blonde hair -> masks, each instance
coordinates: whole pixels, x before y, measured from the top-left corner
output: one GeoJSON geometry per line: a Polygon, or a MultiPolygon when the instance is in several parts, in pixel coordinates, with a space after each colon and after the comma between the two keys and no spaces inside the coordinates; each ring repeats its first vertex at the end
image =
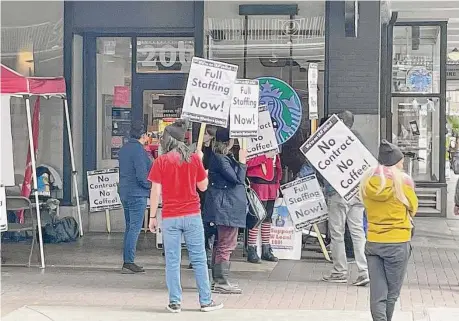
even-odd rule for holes
{"type": "Polygon", "coordinates": [[[392,181],[392,186],[394,190],[396,198],[405,205],[409,207],[409,202],[403,190],[404,181],[406,174],[401,170],[395,166],[387,167],[382,165],[378,165],[375,167],[371,168],[364,173],[360,182],[359,191],[361,199],[366,196],[366,187],[370,180],[374,176],[380,176],[380,184],[379,188],[376,193],[377,195],[381,193],[386,187],[387,180],[388,176],[392,181]]]}

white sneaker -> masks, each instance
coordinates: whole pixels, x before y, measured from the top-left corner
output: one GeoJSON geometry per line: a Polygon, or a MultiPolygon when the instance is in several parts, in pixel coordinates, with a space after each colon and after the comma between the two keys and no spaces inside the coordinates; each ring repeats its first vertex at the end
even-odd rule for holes
{"type": "Polygon", "coordinates": [[[363,286],[361,287],[368,285],[370,282],[370,280],[368,276],[367,275],[365,276],[359,276],[353,283],[354,286],[363,286]]]}
{"type": "Polygon", "coordinates": [[[223,309],[223,304],[221,303],[218,304],[213,301],[210,302],[212,303],[205,305],[201,305],[201,312],[209,312],[216,311],[222,309],[223,309]]]}

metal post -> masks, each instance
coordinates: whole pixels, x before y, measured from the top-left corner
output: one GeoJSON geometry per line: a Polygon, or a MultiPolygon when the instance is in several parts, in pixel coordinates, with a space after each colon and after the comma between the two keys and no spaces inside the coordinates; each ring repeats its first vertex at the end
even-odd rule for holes
{"type": "Polygon", "coordinates": [[[38,225],[39,244],[40,250],[41,268],[44,269],[45,267],[45,261],[43,245],[43,241],[41,220],[40,207],[38,195],[37,174],[36,170],[35,151],[33,138],[32,125],[30,105],[30,101],[29,96],[24,96],[26,104],[26,109],[28,129],[29,143],[30,152],[31,158],[31,162],[33,177],[33,187],[35,198],[37,219],[38,225]]]}
{"type": "Polygon", "coordinates": [[[248,35],[248,18],[247,14],[244,18],[244,39],[243,58],[243,78],[246,79],[247,77],[247,53],[248,35]]]}
{"type": "Polygon", "coordinates": [[[73,141],[70,123],[70,119],[67,99],[63,97],[64,104],[64,108],[66,120],[66,124],[69,142],[69,147],[71,159],[72,173],[72,178],[74,185],[75,197],[76,201],[80,232],[80,237],[83,236],[83,227],[81,213],[79,198],[78,183],[78,173],[76,169],[74,155],[73,141]]]}

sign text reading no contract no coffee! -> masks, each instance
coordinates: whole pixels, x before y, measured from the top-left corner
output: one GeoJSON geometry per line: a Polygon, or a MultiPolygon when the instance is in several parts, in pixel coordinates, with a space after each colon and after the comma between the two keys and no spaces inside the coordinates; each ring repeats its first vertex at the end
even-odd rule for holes
{"type": "Polygon", "coordinates": [[[348,202],[357,194],[360,181],[365,171],[371,167],[376,165],[377,161],[373,156],[346,125],[334,114],[323,126],[300,147],[301,151],[310,162],[330,184],[336,191],[340,195],[348,202]]]}
{"type": "Polygon", "coordinates": [[[87,174],[88,192],[90,208],[90,212],[103,211],[101,210],[120,208],[121,204],[120,198],[118,192],[119,174],[118,169],[114,168],[115,169],[108,169],[92,171],[88,171],[87,174]]]}
{"type": "Polygon", "coordinates": [[[237,77],[238,66],[199,58],[193,57],[188,80],[181,117],[194,122],[199,122],[222,127],[227,127],[227,125],[230,108],[233,85],[237,77]]]}

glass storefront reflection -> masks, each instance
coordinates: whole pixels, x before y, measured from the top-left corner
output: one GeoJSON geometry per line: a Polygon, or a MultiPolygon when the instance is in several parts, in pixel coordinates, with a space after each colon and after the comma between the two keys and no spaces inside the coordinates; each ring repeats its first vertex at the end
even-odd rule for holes
{"type": "Polygon", "coordinates": [[[393,116],[392,120],[393,132],[393,142],[400,146],[405,155],[405,171],[411,174],[416,181],[439,181],[440,126],[439,113],[439,98],[429,98],[411,97],[407,98],[395,97],[392,100],[393,116]]]}
{"type": "Polygon", "coordinates": [[[440,65],[440,26],[394,26],[393,51],[392,90],[395,93],[439,93],[440,65]]]}
{"type": "Polygon", "coordinates": [[[283,117],[274,120],[278,126],[283,126],[278,131],[278,140],[285,142],[282,147],[290,152],[282,154],[283,163],[294,172],[298,170],[304,160],[304,156],[297,152],[299,147],[306,139],[309,133],[308,110],[308,69],[310,63],[318,63],[318,109],[323,111],[323,78],[325,47],[325,6],[323,2],[299,2],[299,15],[290,17],[283,15],[239,16],[238,7],[243,1],[234,2],[207,2],[205,19],[206,39],[205,53],[207,58],[238,65],[238,78],[255,79],[260,79],[261,95],[260,99],[267,103],[272,115],[279,114],[283,117]],[[289,135],[290,127],[295,129],[295,135],[289,135]],[[224,5],[226,10],[221,11],[224,5]]]}

